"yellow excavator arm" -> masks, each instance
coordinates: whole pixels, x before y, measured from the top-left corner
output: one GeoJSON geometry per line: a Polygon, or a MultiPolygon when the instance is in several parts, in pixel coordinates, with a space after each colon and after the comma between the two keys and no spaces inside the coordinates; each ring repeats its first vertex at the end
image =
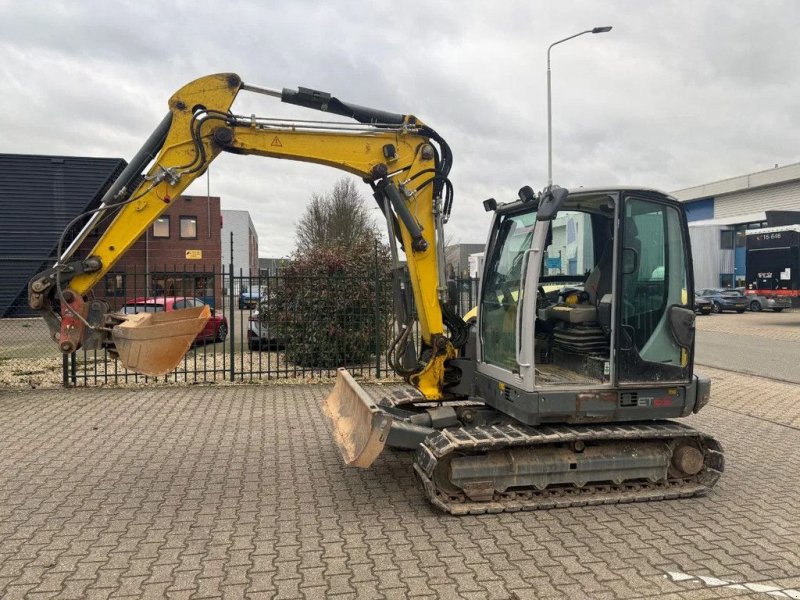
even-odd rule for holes
{"type": "Polygon", "coordinates": [[[114,187],[83,231],[92,228],[105,211],[119,211],[85,260],[69,260],[83,237],[81,233],[53,268],[36,276],[29,285],[30,306],[42,311],[63,351],[68,353],[89,342],[111,348],[128,367],[155,375],[172,371],[193,340],[191,320],[199,330],[208,315],[174,316],[184,319],[185,330],[172,349],[159,331],[175,330],[163,314],[155,324],[151,315],[111,316],[88,303],[87,294],[147,229],[220,153],[227,152],[318,163],[344,170],[369,183],[389,225],[390,241],[397,234],[406,256],[426,360],[405,375],[429,400],[441,399],[445,361],[457,353],[445,329],[446,320],[451,329],[460,326],[449,313],[443,316],[443,253],[442,226],[448,212],[452,189],[447,178],[450,151],[436,132],[411,115],[397,115],[345,103],[324,93],[306,89],[275,91],[245,85],[236,74],[216,74],[193,81],[176,92],[169,101],[169,113],[132,164],[131,180],[114,187]],[[280,97],[283,101],[357,118],[360,124],[307,121],[294,122],[238,116],[231,112],[232,103],[242,89],[280,97]],[[136,167],[157,152],[151,168],[142,177],[136,167]],[[156,324],[153,336],[130,335],[156,324]],[[60,316],[53,308],[56,297],[61,302],[60,316]],[[150,357],[145,368],[143,358],[150,357]]]}

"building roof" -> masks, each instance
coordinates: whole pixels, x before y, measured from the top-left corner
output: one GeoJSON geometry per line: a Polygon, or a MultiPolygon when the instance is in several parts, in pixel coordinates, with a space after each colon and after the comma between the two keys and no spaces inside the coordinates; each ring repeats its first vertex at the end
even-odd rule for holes
{"type": "Polygon", "coordinates": [[[754,223],[766,221],[767,217],[765,211],[728,217],[691,221],[688,223],[689,227],[731,225],[736,225],[746,223],[754,223]]]}
{"type": "Polygon", "coordinates": [[[681,201],[687,201],[718,196],[761,187],[800,180],[800,162],[783,166],[708,183],[671,192],[671,195],[681,201]]]}
{"type": "Polygon", "coordinates": [[[72,219],[89,209],[98,206],[102,195],[127,164],[123,159],[9,154],[0,154],[0,208],[3,214],[0,241],[0,317],[21,314],[15,307],[22,305],[23,315],[27,309],[26,290],[28,279],[53,260],[60,235],[72,219]]]}
{"type": "Polygon", "coordinates": [[[800,224],[795,224],[793,225],[786,225],[749,230],[746,233],[746,235],[750,235],[788,231],[800,232],[800,224]]]}

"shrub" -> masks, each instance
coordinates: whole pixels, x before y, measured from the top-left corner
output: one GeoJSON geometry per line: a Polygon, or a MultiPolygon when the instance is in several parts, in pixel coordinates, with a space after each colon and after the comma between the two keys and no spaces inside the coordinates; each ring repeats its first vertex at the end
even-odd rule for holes
{"type": "Polygon", "coordinates": [[[262,306],[261,317],[273,335],[283,343],[286,360],[302,367],[329,369],[368,362],[376,352],[376,332],[379,336],[381,352],[387,346],[391,307],[391,292],[388,249],[383,245],[365,240],[352,246],[345,251],[328,247],[312,248],[296,254],[282,270],[270,299],[262,306]],[[376,313],[376,293],[380,295],[376,313]]]}

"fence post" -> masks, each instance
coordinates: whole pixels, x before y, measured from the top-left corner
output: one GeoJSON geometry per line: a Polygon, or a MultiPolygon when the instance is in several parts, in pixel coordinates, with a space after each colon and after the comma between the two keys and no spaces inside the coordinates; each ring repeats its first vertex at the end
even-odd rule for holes
{"type": "Polygon", "coordinates": [[[228,337],[230,346],[230,381],[234,381],[235,375],[235,351],[234,347],[235,335],[235,319],[234,314],[239,303],[235,303],[234,280],[234,235],[232,230],[230,233],[230,284],[229,289],[230,311],[229,333],[228,337]]]}
{"type": "Polygon", "coordinates": [[[375,366],[376,378],[380,378],[381,374],[381,370],[380,366],[381,360],[381,336],[380,331],[381,327],[380,308],[380,284],[379,261],[378,243],[376,240],[374,256],[375,257],[374,272],[374,318],[375,340],[375,366]]]}

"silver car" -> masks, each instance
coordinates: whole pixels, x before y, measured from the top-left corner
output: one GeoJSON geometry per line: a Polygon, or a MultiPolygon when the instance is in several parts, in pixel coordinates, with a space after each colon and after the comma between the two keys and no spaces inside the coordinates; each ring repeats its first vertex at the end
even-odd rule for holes
{"type": "Polygon", "coordinates": [[[764,310],[771,310],[775,312],[780,312],[786,308],[791,308],[791,301],[789,298],[780,296],[768,296],[756,294],[747,294],[748,307],[750,311],[758,312],[764,310]]]}
{"type": "Polygon", "coordinates": [[[249,350],[254,351],[259,351],[265,349],[280,349],[280,345],[277,339],[270,333],[268,325],[261,322],[259,318],[259,311],[254,311],[249,318],[247,334],[247,341],[249,350]]]}

